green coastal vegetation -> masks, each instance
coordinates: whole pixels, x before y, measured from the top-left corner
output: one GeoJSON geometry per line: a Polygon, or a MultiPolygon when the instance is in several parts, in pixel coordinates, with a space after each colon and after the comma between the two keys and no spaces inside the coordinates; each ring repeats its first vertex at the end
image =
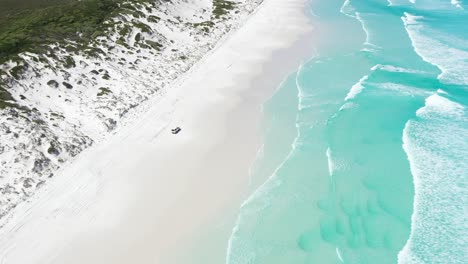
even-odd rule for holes
{"type": "MultiPolygon", "coordinates": [[[[71,52],[76,51],[77,47],[89,48],[87,44],[98,36],[103,35],[106,29],[113,24],[103,23],[121,12],[131,12],[136,9],[130,4],[126,4],[124,0],[7,0],[0,0],[0,65],[8,60],[19,61],[18,54],[25,51],[41,54],[46,53],[48,48],[43,44],[62,42],[66,40],[72,41],[78,45],[69,46],[71,52]]],[[[7,74],[0,70],[0,109],[8,107],[19,107],[13,99],[11,95],[2,83],[2,75],[7,74]]],[[[25,68],[24,64],[20,64],[9,71],[12,77],[18,80],[25,68]]],[[[65,68],[75,67],[75,63],[71,57],[67,57],[63,63],[65,68]]],[[[132,0],[133,3],[154,2],[154,0],[132,0]]],[[[92,54],[101,52],[91,48],[88,53],[92,54]]]]}
{"type": "Polygon", "coordinates": [[[2,62],[23,51],[38,51],[42,44],[49,43],[58,42],[68,39],[74,41],[85,41],[102,33],[103,27],[103,22],[111,16],[119,7],[118,3],[123,0],[84,0],[80,1],[70,0],[24,0],[18,1],[23,4],[16,6],[11,6],[10,0],[0,5],[0,45],[0,57],[2,62]]]}
{"type": "MultiPolygon", "coordinates": [[[[134,17],[146,16],[136,8],[138,3],[151,3],[156,4],[157,0],[0,0],[0,65],[10,60],[21,62],[17,55],[23,52],[31,52],[37,54],[46,54],[51,49],[44,44],[55,43],[63,43],[65,39],[75,44],[64,47],[72,53],[82,50],[91,56],[103,54],[103,51],[90,45],[96,37],[104,35],[107,29],[116,25],[110,19],[120,14],[128,14],[134,17]]],[[[212,19],[192,26],[201,26],[206,33],[216,24],[212,21],[223,18],[231,10],[235,8],[235,3],[228,0],[213,0],[212,19]]],[[[152,33],[152,29],[146,24],[135,21],[128,21],[132,23],[123,23],[118,32],[121,36],[115,44],[128,47],[125,39],[131,31],[131,27],[139,28],[141,32],[152,33]]],[[[7,107],[17,107],[11,95],[2,83],[2,76],[7,74],[0,69],[0,109],[7,107]]],[[[150,39],[140,43],[140,33],[134,38],[142,47],[151,48],[157,51],[162,51],[163,45],[150,39]]],[[[19,80],[26,67],[22,62],[8,72],[14,79],[19,80]]],[[[64,59],[63,64],[65,68],[75,67],[75,62],[71,56],[64,59]]],[[[147,20],[158,23],[160,18],[155,16],[150,16],[147,20]]],[[[42,60],[40,55],[37,60],[42,60]]],[[[172,0],[160,0],[169,2],[172,0]]]]}
{"type": "MultiPolygon", "coordinates": [[[[143,15],[130,4],[125,4],[129,2],[135,3],[150,2],[154,2],[154,0],[131,0],[131,1],[119,0],[0,0],[0,63],[4,62],[20,52],[29,51],[38,51],[42,44],[49,43],[59,42],[65,39],[81,42],[90,40],[100,35],[104,34],[105,29],[111,25],[103,23],[110,18],[122,12],[129,13],[137,17],[143,15]]],[[[235,7],[234,2],[223,0],[213,0],[213,15],[217,20],[235,7]]],[[[151,28],[141,22],[133,26],[140,28],[144,32],[151,32],[151,28]]],[[[155,16],[152,20],[158,21],[160,19],[155,16]]]]}

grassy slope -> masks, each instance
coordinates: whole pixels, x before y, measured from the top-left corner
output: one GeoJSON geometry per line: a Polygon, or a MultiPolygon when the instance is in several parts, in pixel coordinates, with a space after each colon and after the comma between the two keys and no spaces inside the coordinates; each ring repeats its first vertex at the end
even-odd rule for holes
{"type": "MultiPolygon", "coordinates": [[[[0,0],[0,63],[4,62],[12,56],[24,51],[36,51],[40,44],[55,42],[65,39],[80,40],[89,40],[102,32],[103,22],[110,17],[119,11],[119,3],[124,0],[83,0],[79,1],[75,0],[0,0]],[[82,33],[80,38],[77,33],[82,33]]],[[[213,16],[218,19],[234,7],[234,3],[226,0],[213,0],[213,16]]],[[[145,0],[134,0],[131,2],[141,2],[145,0]]]]}
{"type": "MultiPolygon", "coordinates": [[[[119,5],[126,0],[8,0],[0,0],[0,64],[11,59],[16,60],[19,53],[27,51],[40,54],[45,52],[44,44],[58,42],[69,39],[86,45],[91,40],[104,32],[105,26],[103,22],[121,12],[127,12],[133,9],[130,5],[125,4],[119,5]]],[[[235,3],[228,0],[213,0],[213,19],[220,19],[235,7],[235,3]]],[[[17,106],[13,101],[10,94],[2,85],[0,77],[0,109],[6,107],[17,106]]],[[[17,79],[21,73],[22,67],[18,66],[18,69],[13,69],[9,72],[17,79]]],[[[154,0],[131,0],[128,2],[154,2],[154,0]]],[[[210,27],[214,25],[213,21],[207,21],[210,27]]],[[[0,69],[0,75],[5,74],[0,69]]]]}
{"type": "Polygon", "coordinates": [[[0,0],[0,21],[4,17],[10,14],[14,14],[15,12],[22,11],[30,9],[34,9],[48,7],[73,1],[75,0],[0,0]]]}
{"type": "MultiPolygon", "coordinates": [[[[85,42],[93,37],[97,34],[102,33],[104,21],[114,15],[118,12],[118,3],[124,0],[83,0],[79,1],[73,0],[0,0],[0,63],[3,63],[11,59],[16,60],[16,55],[22,52],[27,51],[35,52],[39,53],[44,52],[43,44],[51,43],[68,39],[80,42],[85,42]]],[[[18,107],[13,101],[9,92],[4,88],[0,81],[0,108],[11,107],[18,107]]],[[[13,76],[20,75],[21,68],[18,66],[18,73],[11,72],[13,76]]],[[[0,75],[5,74],[0,71],[0,75]]]]}
{"type": "Polygon", "coordinates": [[[41,44],[64,40],[64,38],[78,40],[78,32],[82,34],[81,40],[89,38],[102,27],[102,22],[106,20],[118,7],[119,0],[84,0],[80,1],[56,0],[49,1],[41,0],[48,3],[45,7],[29,8],[16,7],[15,10],[9,8],[10,12],[3,16],[0,22],[0,62],[4,61],[12,56],[24,51],[36,51],[41,44]]]}

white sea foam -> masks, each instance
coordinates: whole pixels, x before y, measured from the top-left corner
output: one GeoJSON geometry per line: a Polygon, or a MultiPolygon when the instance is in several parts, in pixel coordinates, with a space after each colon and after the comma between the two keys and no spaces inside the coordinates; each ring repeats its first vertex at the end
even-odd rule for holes
{"type": "Polygon", "coordinates": [[[468,68],[468,51],[453,47],[454,46],[445,43],[459,43],[464,41],[462,41],[450,36],[444,36],[441,32],[430,31],[423,25],[424,18],[419,16],[414,16],[406,12],[402,19],[413,46],[417,54],[425,61],[439,68],[442,72],[438,77],[440,81],[445,83],[463,85],[468,84],[468,75],[465,73],[468,68]],[[443,38],[443,42],[432,38],[437,35],[438,38],[443,38]]]}
{"type": "Polygon", "coordinates": [[[339,260],[343,263],[344,263],[344,260],[343,259],[340,251],[339,248],[336,248],[336,253],[339,260]]]}
{"type": "MultiPolygon", "coordinates": [[[[300,111],[309,107],[311,106],[305,103],[307,97],[311,96],[311,94],[307,94],[304,87],[301,85],[300,81],[300,77],[304,68],[304,65],[308,64],[315,59],[318,55],[317,51],[315,51],[315,53],[311,59],[310,59],[306,62],[302,62],[298,68],[298,69],[295,76],[295,82],[298,94],[298,110],[300,111]]],[[[320,63],[319,61],[315,61],[315,63],[320,63]]]]}
{"type": "Polygon", "coordinates": [[[376,46],[372,44],[371,45],[370,38],[370,32],[365,21],[362,17],[360,13],[359,12],[355,12],[356,16],[355,17],[361,24],[362,28],[366,35],[366,39],[364,43],[364,45],[371,46],[376,46]]]}
{"type": "Polygon", "coordinates": [[[376,87],[390,91],[397,92],[398,95],[410,96],[414,97],[415,96],[424,96],[424,97],[428,96],[433,93],[429,91],[416,87],[404,85],[396,83],[379,83],[377,84],[372,84],[376,86],[376,87]]]}
{"type": "Polygon", "coordinates": [[[409,2],[414,4],[414,1],[408,0],[387,0],[388,4],[389,2],[388,6],[392,6],[407,5],[408,3],[409,2]]]}
{"type": "Polygon", "coordinates": [[[437,92],[439,94],[449,94],[447,92],[441,89],[438,89],[437,92]]]}
{"type": "Polygon", "coordinates": [[[394,72],[411,73],[424,73],[423,71],[398,67],[390,65],[389,65],[378,64],[371,68],[372,71],[379,70],[390,72],[394,72]]]}
{"type": "Polygon", "coordinates": [[[406,16],[402,17],[405,24],[412,25],[416,24],[421,20],[425,18],[423,16],[419,16],[413,15],[409,13],[405,12],[404,15],[406,16]]]}
{"type": "Polygon", "coordinates": [[[419,109],[416,113],[418,117],[428,118],[432,115],[442,115],[453,118],[459,119],[463,117],[464,111],[464,107],[461,105],[437,94],[434,94],[425,99],[425,107],[419,109]]]}
{"type": "Polygon", "coordinates": [[[357,83],[353,85],[347,95],[344,100],[347,101],[352,99],[356,97],[364,88],[363,83],[367,80],[369,76],[367,75],[366,75],[360,79],[357,83]]]}
{"type": "Polygon", "coordinates": [[[354,18],[356,18],[356,12],[354,8],[353,6],[352,8],[351,1],[349,0],[345,0],[340,10],[341,13],[347,16],[354,18]]]}
{"type": "Polygon", "coordinates": [[[463,10],[464,9],[462,5],[462,1],[458,0],[451,0],[451,4],[455,6],[455,7],[463,10]]]}
{"type": "Polygon", "coordinates": [[[465,138],[468,134],[467,113],[461,105],[435,94],[427,98],[425,106],[418,110],[418,118],[408,121],[403,131],[403,147],[408,157],[415,187],[414,210],[410,237],[405,246],[398,255],[398,263],[403,264],[445,263],[460,264],[466,263],[466,247],[468,243],[468,189],[467,185],[468,177],[468,142],[465,138]]]}
{"type": "Polygon", "coordinates": [[[341,111],[352,108],[356,106],[356,104],[351,102],[347,102],[341,106],[339,110],[340,111],[341,111]]]}
{"type": "Polygon", "coordinates": [[[304,63],[301,63],[296,73],[295,79],[295,83],[297,88],[298,96],[298,110],[301,110],[305,107],[303,107],[303,102],[305,95],[305,93],[303,87],[301,86],[299,78],[304,65],[304,63]]]}
{"type": "Polygon", "coordinates": [[[329,147],[328,147],[326,151],[326,154],[328,162],[328,168],[330,177],[332,177],[334,170],[334,166],[333,161],[331,157],[331,151],[329,147]]]}

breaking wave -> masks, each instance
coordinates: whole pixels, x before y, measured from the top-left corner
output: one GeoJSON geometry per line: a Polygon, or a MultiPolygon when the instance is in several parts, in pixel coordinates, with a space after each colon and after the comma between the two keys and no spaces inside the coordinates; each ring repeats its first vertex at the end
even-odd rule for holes
{"type": "Polygon", "coordinates": [[[466,247],[468,243],[468,174],[468,142],[465,137],[468,133],[468,118],[466,110],[463,106],[440,95],[434,94],[427,98],[425,105],[416,112],[417,117],[407,122],[403,134],[403,148],[407,154],[414,180],[415,191],[414,210],[412,218],[412,228],[409,240],[399,255],[399,263],[411,264],[434,263],[448,263],[459,264],[466,263],[466,247]]]}

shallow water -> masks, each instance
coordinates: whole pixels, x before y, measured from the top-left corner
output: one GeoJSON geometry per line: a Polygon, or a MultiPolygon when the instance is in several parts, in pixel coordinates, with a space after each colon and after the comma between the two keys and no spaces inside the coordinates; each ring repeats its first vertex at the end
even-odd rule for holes
{"type": "Polygon", "coordinates": [[[463,9],[468,7],[461,1],[425,0],[412,1],[400,0],[329,0],[314,1],[310,6],[313,21],[322,36],[316,56],[305,63],[285,81],[270,101],[265,104],[265,132],[263,152],[252,169],[252,179],[263,179],[266,173],[271,177],[243,204],[228,247],[227,264],[252,263],[466,263],[468,240],[468,113],[466,109],[468,102],[468,13],[463,9]],[[287,149],[283,141],[291,139],[291,131],[296,131],[296,137],[287,149]]]}

